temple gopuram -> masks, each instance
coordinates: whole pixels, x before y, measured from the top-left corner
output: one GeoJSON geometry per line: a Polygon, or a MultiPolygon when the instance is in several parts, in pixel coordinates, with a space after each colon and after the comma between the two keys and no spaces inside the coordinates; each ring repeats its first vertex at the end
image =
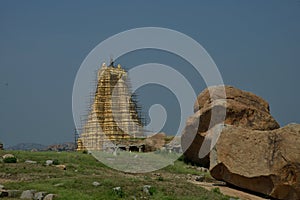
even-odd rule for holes
{"type": "Polygon", "coordinates": [[[142,109],[137,104],[135,95],[131,95],[131,90],[130,83],[127,72],[120,65],[114,66],[114,62],[112,60],[109,66],[103,63],[97,74],[97,84],[95,93],[93,96],[93,102],[90,107],[88,116],[82,129],[80,136],[77,141],[77,151],[86,150],[98,150],[102,151],[111,148],[112,145],[116,145],[120,148],[128,149],[130,146],[134,146],[141,152],[143,147],[142,148],[140,141],[144,138],[143,123],[143,119],[140,114],[142,109]]]}

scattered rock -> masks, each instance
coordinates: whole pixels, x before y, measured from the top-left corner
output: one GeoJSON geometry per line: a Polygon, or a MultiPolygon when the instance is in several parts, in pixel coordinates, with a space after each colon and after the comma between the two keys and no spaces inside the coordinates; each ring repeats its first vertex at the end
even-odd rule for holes
{"type": "Polygon", "coordinates": [[[57,196],[54,194],[47,194],[44,198],[43,200],[52,200],[57,196]]]}
{"type": "Polygon", "coordinates": [[[19,190],[7,190],[8,194],[8,197],[11,198],[15,198],[20,197],[21,193],[21,191],[19,190]]]}
{"type": "Polygon", "coordinates": [[[58,183],[53,186],[55,187],[60,187],[65,185],[62,183],[58,183]]]}
{"type": "Polygon", "coordinates": [[[194,169],[201,172],[209,172],[209,169],[208,169],[204,167],[193,166],[191,165],[187,165],[186,168],[189,169],[194,169]]]}
{"type": "Polygon", "coordinates": [[[33,199],[34,195],[34,190],[25,190],[27,191],[23,191],[20,197],[20,199],[33,199]]]}
{"type": "Polygon", "coordinates": [[[0,184],[0,190],[4,189],[5,187],[5,186],[0,184]]]}
{"type": "Polygon", "coordinates": [[[96,187],[102,185],[98,182],[96,181],[91,184],[96,187]]]}
{"type": "Polygon", "coordinates": [[[45,198],[46,193],[44,192],[38,192],[34,194],[34,200],[43,200],[44,196],[45,198]]]}
{"type": "Polygon", "coordinates": [[[268,195],[275,198],[289,200],[300,199],[300,124],[291,124],[282,128],[274,130],[266,131],[250,130],[245,128],[226,125],[223,130],[216,145],[210,155],[210,171],[212,176],[218,180],[222,180],[226,182],[245,189],[268,195]]]}
{"type": "Polygon", "coordinates": [[[121,191],[121,187],[116,187],[112,189],[114,190],[112,191],[119,192],[121,191]]]}
{"type": "Polygon", "coordinates": [[[12,158],[16,157],[12,154],[6,154],[2,156],[3,159],[12,158]]]}
{"type": "Polygon", "coordinates": [[[210,171],[206,168],[202,167],[198,167],[195,169],[201,172],[208,172],[210,171]]]}
{"type": "Polygon", "coordinates": [[[225,117],[224,123],[226,124],[257,130],[271,130],[279,128],[279,125],[270,113],[269,104],[263,99],[252,93],[240,90],[231,86],[214,86],[206,89],[200,93],[194,106],[195,114],[190,117],[186,122],[186,126],[183,132],[182,141],[182,146],[186,159],[192,162],[208,168],[209,166],[209,154],[201,159],[199,157],[199,152],[205,137],[209,134],[208,130],[218,124],[222,123],[225,117]],[[226,98],[222,97],[222,93],[225,87],[226,98]],[[215,119],[211,119],[212,113],[216,113],[215,119]],[[226,116],[221,115],[226,113],[226,116]]]}
{"type": "Polygon", "coordinates": [[[193,175],[189,174],[186,174],[186,179],[188,180],[192,180],[193,179],[193,175]]]}
{"type": "Polygon", "coordinates": [[[195,181],[202,182],[205,180],[205,176],[203,175],[198,175],[200,176],[195,176],[195,181]]]}
{"type": "Polygon", "coordinates": [[[4,190],[0,190],[0,198],[4,197],[8,197],[8,191],[4,190]]]}
{"type": "Polygon", "coordinates": [[[157,177],[161,176],[161,173],[152,173],[153,176],[159,176],[157,177]]]}
{"type": "Polygon", "coordinates": [[[143,192],[147,194],[148,195],[150,195],[150,191],[151,187],[150,185],[144,185],[143,188],[143,192]]]}
{"type": "Polygon", "coordinates": [[[49,151],[55,151],[59,152],[64,151],[74,151],[76,149],[75,144],[71,142],[67,142],[67,143],[58,144],[54,144],[47,147],[46,150],[49,151]]]}
{"type": "Polygon", "coordinates": [[[27,160],[26,159],[25,163],[32,164],[37,164],[37,161],[27,160]]]}
{"type": "Polygon", "coordinates": [[[52,165],[53,164],[53,160],[46,160],[45,163],[47,166],[52,165]]]}
{"type": "Polygon", "coordinates": [[[67,165],[55,165],[56,167],[60,169],[65,170],[67,169],[66,166],[67,165]]]}

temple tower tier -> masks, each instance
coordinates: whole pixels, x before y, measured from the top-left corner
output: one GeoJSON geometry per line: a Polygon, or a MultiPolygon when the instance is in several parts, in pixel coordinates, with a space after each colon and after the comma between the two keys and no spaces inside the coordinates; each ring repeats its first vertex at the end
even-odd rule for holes
{"type": "Polygon", "coordinates": [[[108,66],[104,65],[98,70],[97,77],[97,85],[95,93],[93,96],[93,103],[91,104],[89,113],[79,139],[78,140],[78,150],[86,149],[89,150],[105,150],[107,146],[125,143],[129,140],[141,139],[144,138],[144,132],[143,128],[144,124],[144,120],[141,116],[141,107],[137,105],[136,95],[131,95],[131,90],[130,83],[127,72],[119,65],[116,67],[113,62],[108,66]]]}

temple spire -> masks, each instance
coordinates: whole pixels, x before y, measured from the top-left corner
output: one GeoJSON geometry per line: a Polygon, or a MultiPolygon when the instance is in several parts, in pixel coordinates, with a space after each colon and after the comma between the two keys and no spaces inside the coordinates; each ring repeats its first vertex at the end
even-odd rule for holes
{"type": "Polygon", "coordinates": [[[114,61],[112,57],[110,59],[110,66],[109,64],[110,67],[114,67],[114,61]]]}

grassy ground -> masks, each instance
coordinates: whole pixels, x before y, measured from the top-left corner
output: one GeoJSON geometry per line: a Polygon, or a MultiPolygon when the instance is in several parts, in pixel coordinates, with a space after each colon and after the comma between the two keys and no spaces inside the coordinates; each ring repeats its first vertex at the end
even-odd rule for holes
{"type": "MultiPolygon", "coordinates": [[[[59,153],[55,152],[36,152],[14,151],[0,151],[0,156],[9,153],[13,154],[18,158],[18,163],[0,163],[0,184],[4,185],[7,189],[14,189],[23,190],[32,189],[57,194],[59,199],[85,200],[100,199],[106,200],[115,199],[146,199],[169,200],[184,200],[205,199],[209,200],[230,199],[222,194],[217,191],[208,191],[196,185],[187,182],[187,176],[193,175],[201,175],[203,173],[189,167],[181,161],[176,161],[175,164],[160,170],[152,173],[136,174],[125,173],[108,168],[90,155],[77,152],[63,152],[59,153]],[[60,164],[65,164],[68,170],[63,170],[53,166],[45,166],[45,160],[52,160],[57,159],[60,164]],[[143,192],[143,185],[152,185],[150,195],[143,192]],[[113,187],[122,187],[122,192],[116,192],[113,191],[113,187]],[[37,161],[37,164],[32,164],[24,163],[26,160],[30,160],[37,161]],[[96,187],[91,184],[96,181],[102,184],[96,187]]],[[[204,175],[209,179],[209,173],[204,175]]]]}

